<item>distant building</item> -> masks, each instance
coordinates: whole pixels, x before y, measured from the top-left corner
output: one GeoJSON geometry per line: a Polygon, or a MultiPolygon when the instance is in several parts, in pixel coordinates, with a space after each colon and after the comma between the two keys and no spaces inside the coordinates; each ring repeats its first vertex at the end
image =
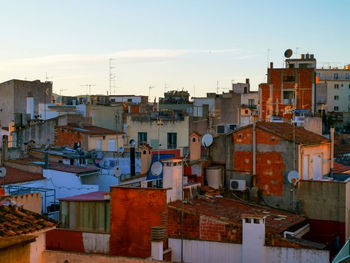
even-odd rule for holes
{"type": "Polygon", "coordinates": [[[38,107],[40,103],[51,103],[52,91],[52,82],[42,82],[39,80],[32,81],[18,80],[14,79],[1,83],[0,84],[0,90],[1,94],[0,101],[0,116],[1,126],[8,127],[9,122],[14,121],[17,123],[22,121],[22,119],[35,119],[39,118],[39,109],[38,107]],[[27,116],[23,116],[27,114],[27,116]]]}
{"type": "Polygon", "coordinates": [[[190,100],[190,95],[188,91],[181,91],[173,90],[164,93],[164,98],[159,98],[159,109],[162,110],[166,109],[169,110],[173,110],[186,112],[191,115],[192,115],[193,111],[193,104],[190,100]]]}
{"type": "Polygon", "coordinates": [[[310,113],[315,112],[315,86],[316,88],[315,78],[316,60],[313,54],[302,54],[300,59],[286,59],[286,68],[274,68],[272,61],[270,64],[267,75],[267,83],[259,84],[259,112],[261,120],[273,121],[275,117],[290,119],[294,108],[298,110],[306,110],[310,113]]]}
{"type": "Polygon", "coordinates": [[[127,132],[128,140],[133,139],[136,141],[136,145],[140,147],[143,144],[149,144],[154,149],[180,149],[182,150],[189,147],[189,116],[182,113],[172,112],[167,111],[165,112],[155,112],[148,114],[131,114],[127,116],[127,132]]]}
{"type": "Polygon", "coordinates": [[[93,150],[105,151],[109,151],[116,152],[118,148],[124,146],[123,133],[112,130],[107,129],[100,127],[88,125],[76,126],[78,125],[69,124],[65,126],[57,126],[55,134],[55,144],[59,146],[67,146],[72,148],[77,146],[79,142],[81,149],[88,151],[93,150]]]}
{"type": "Polygon", "coordinates": [[[316,77],[317,83],[316,87],[317,111],[325,110],[327,112],[350,112],[350,65],[346,65],[343,69],[337,68],[327,68],[329,69],[322,68],[316,70],[316,77]]]}

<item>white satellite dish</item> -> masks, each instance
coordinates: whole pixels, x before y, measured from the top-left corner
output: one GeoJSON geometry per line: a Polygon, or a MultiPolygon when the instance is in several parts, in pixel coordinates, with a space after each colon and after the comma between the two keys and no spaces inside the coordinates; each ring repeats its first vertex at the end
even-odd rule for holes
{"type": "Polygon", "coordinates": [[[122,147],[118,147],[118,153],[124,153],[124,147],[120,146],[122,147]]]}
{"type": "Polygon", "coordinates": [[[294,185],[298,183],[299,179],[299,175],[297,171],[293,170],[289,172],[288,175],[288,179],[289,183],[293,184],[294,185]]]}
{"type": "Polygon", "coordinates": [[[212,144],[213,140],[213,136],[210,134],[209,133],[205,134],[202,138],[202,141],[201,142],[204,147],[208,147],[212,144]]]}
{"type": "Polygon", "coordinates": [[[1,167],[0,170],[0,177],[4,177],[6,174],[6,168],[5,167],[1,167]]]}
{"type": "Polygon", "coordinates": [[[163,167],[161,162],[157,161],[158,162],[154,162],[151,167],[151,174],[154,176],[159,176],[162,172],[163,167]]]}
{"type": "Polygon", "coordinates": [[[122,172],[121,168],[119,166],[115,166],[113,169],[113,176],[118,177],[120,177],[122,172]]]}

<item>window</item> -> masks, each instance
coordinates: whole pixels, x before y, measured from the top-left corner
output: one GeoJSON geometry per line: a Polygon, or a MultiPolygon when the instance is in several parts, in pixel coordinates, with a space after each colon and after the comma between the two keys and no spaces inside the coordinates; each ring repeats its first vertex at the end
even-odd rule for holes
{"type": "Polygon", "coordinates": [[[177,133],[168,133],[167,136],[167,148],[170,149],[176,149],[177,147],[177,133]]]}
{"type": "Polygon", "coordinates": [[[132,102],[132,99],[127,99],[127,102],[132,102]]]}
{"type": "Polygon", "coordinates": [[[339,107],[338,106],[334,106],[334,111],[339,111],[339,107]]]}
{"type": "Polygon", "coordinates": [[[196,138],[192,138],[192,142],[196,142],[196,138]]]}
{"type": "Polygon", "coordinates": [[[111,102],[115,102],[115,99],[113,98],[112,97],[111,102]]]}
{"type": "Polygon", "coordinates": [[[348,73],[345,74],[345,79],[348,80],[350,79],[350,74],[348,73]]]}
{"type": "Polygon", "coordinates": [[[248,110],[245,110],[245,114],[248,114],[248,110]]]}
{"type": "Polygon", "coordinates": [[[293,104],[293,100],[294,92],[292,91],[283,91],[283,104],[293,104]]]}
{"type": "Polygon", "coordinates": [[[337,96],[334,96],[334,100],[338,101],[339,100],[339,96],[335,95],[337,96]]]}
{"type": "Polygon", "coordinates": [[[223,125],[218,125],[217,128],[217,133],[220,134],[225,133],[225,126],[223,125]]]}
{"type": "Polygon", "coordinates": [[[334,73],[333,79],[336,80],[338,80],[339,76],[338,73],[334,73]]]}
{"type": "Polygon", "coordinates": [[[230,125],[229,126],[230,130],[232,130],[232,131],[236,129],[237,127],[237,125],[236,124],[232,124],[230,125]]]}
{"type": "Polygon", "coordinates": [[[143,145],[141,144],[146,144],[147,142],[147,132],[138,132],[138,146],[143,145]]]}
{"type": "Polygon", "coordinates": [[[97,150],[101,150],[102,141],[101,140],[97,140],[97,149],[96,147],[97,150]]]}
{"type": "Polygon", "coordinates": [[[248,99],[248,104],[250,108],[253,108],[255,105],[255,100],[253,99],[248,99]]]}
{"type": "Polygon", "coordinates": [[[283,77],[283,81],[286,82],[295,82],[295,75],[284,75],[283,77]]]}
{"type": "Polygon", "coordinates": [[[339,89],[339,84],[334,84],[334,89],[339,89]]]}
{"type": "Polygon", "coordinates": [[[348,98],[350,102],[350,94],[348,97],[348,98]]]}

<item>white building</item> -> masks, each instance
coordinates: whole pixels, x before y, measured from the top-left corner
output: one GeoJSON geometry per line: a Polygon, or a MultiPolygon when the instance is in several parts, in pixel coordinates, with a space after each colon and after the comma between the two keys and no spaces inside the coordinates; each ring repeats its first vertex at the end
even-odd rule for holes
{"type": "Polygon", "coordinates": [[[317,106],[317,110],[321,110],[322,107],[326,112],[350,112],[350,65],[348,65],[343,68],[345,69],[334,68],[330,68],[326,69],[322,68],[316,70],[316,77],[318,81],[316,89],[317,106]]]}

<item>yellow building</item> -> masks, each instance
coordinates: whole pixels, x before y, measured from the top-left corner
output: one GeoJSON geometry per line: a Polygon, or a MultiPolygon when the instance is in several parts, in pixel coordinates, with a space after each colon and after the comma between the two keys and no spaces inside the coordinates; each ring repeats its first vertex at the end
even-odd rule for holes
{"type": "Polygon", "coordinates": [[[63,146],[74,147],[78,142],[81,146],[82,150],[89,150],[110,151],[114,152],[124,145],[123,140],[123,133],[100,127],[83,125],[79,127],[71,125],[61,126],[56,127],[55,140],[55,144],[59,146],[63,146]]]}
{"type": "Polygon", "coordinates": [[[157,116],[146,115],[136,114],[132,114],[127,116],[127,134],[128,140],[133,139],[136,141],[136,145],[139,146],[146,143],[150,145],[154,149],[158,149],[158,143],[160,149],[180,149],[182,153],[184,148],[189,148],[189,116],[167,116],[166,114],[159,116],[159,121],[157,116]]]}

